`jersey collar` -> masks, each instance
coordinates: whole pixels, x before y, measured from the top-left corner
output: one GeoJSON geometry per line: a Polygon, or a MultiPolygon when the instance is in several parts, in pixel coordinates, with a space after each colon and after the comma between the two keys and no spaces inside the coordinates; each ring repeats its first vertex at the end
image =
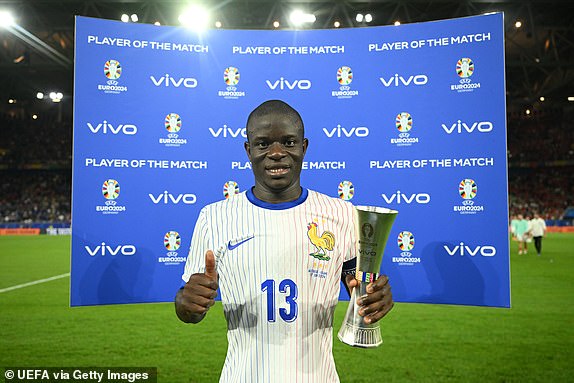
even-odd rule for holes
{"type": "Polygon", "coordinates": [[[308,194],[308,190],[302,187],[302,192],[300,196],[295,200],[287,202],[277,203],[271,203],[263,201],[257,198],[253,193],[252,188],[246,191],[246,196],[249,201],[253,204],[257,206],[265,209],[274,210],[283,210],[291,208],[299,205],[306,201],[308,194]]]}

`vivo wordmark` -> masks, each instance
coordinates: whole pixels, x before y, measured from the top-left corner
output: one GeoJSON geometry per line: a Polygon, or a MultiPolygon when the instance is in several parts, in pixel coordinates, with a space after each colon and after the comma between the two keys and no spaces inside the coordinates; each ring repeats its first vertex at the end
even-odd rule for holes
{"type": "Polygon", "coordinates": [[[460,133],[466,132],[471,133],[476,130],[483,133],[490,132],[493,130],[493,126],[492,122],[484,121],[478,122],[474,122],[470,124],[459,120],[448,127],[446,124],[441,124],[442,127],[447,134],[452,134],[453,132],[460,133]]]}
{"type": "Polygon", "coordinates": [[[478,254],[485,257],[491,257],[497,254],[496,247],[488,245],[484,246],[480,246],[471,247],[467,245],[460,241],[460,244],[451,248],[449,245],[443,245],[443,247],[451,257],[457,254],[461,256],[468,255],[473,257],[478,254]]]}
{"type": "Polygon", "coordinates": [[[297,88],[301,90],[307,90],[311,88],[311,81],[306,79],[290,81],[282,77],[278,80],[274,81],[266,80],[266,83],[271,90],[277,90],[275,89],[285,90],[285,89],[289,90],[293,90],[297,88]]]}
{"type": "Polygon", "coordinates": [[[367,137],[369,134],[369,129],[366,127],[352,127],[348,129],[338,124],[336,127],[330,130],[326,128],[323,128],[323,131],[327,137],[331,138],[335,136],[338,137],[350,137],[354,136],[359,137],[367,137]]]}
{"type": "Polygon", "coordinates": [[[197,87],[198,81],[194,78],[189,78],[191,77],[185,78],[183,77],[179,78],[175,78],[169,75],[170,74],[166,74],[156,79],[154,76],[150,76],[150,78],[154,84],[154,85],[158,87],[162,86],[169,87],[174,87],[178,88],[181,86],[188,88],[193,88],[197,87]]]}
{"type": "Polygon", "coordinates": [[[216,130],[215,129],[210,127],[209,130],[212,136],[218,138],[216,137],[221,137],[225,138],[229,137],[236,138],[240,136],[247,139],[246,128],[231,128],[226,125],[223,125],[223,127],[221,127],[216,130]]]}
{"type": "Polygon", "coordinates": [[[428,204],[431,199],[430,195],[426,193],[415,193],[408,195],[397,191],[396,193],[388,195],[383,193],[382,196],[386,203],[390,204],[395,203],[399,204],[403,203],[410,204],[414,202],[421,204],[428,204]]]}
{"type": "Polygon", "coordinates": [[[110,133],[115,134],[121,133],[127,135],[135,135],[137,132],[137,126],[130,124],[121,124],[114,126],[113,124],[109,123],[105,119],[103,122],[96,125],[91,123],[86,123],[92,133],[96,134],[100,132],[104,134],[110,133]]]}
{"type": "Polygon", "coordinates": [[[104,242],[102,242],[101,245],[96,246],[94,249],[89,246],[85,246],[85,249],[92,257],[98,254],[102,256],[110,255],[114,256],[119,254],[127,256],[133,256],[136,252],[136,247],[133,245],[122,245],[112,246],[108,245],[104,242]]]}
{"type": "Polygon", "coordinates": [[[380,81],[385,87],[389,87],[394,86],[394,87],[415,85],[420,86],[424,85],[428,83],[428,76],[421,74],[413,75],[406,77],[396,74],[395,75],[387,79],[383,77],[380,77],[380,81]]]}
{"type": "Polygon", "coordinates": [[[147,194],[154,204],[161,204],[159,203],[168,204],[179,204],[180,202],[184,204],[192,204],[196,203],[197,199],[196,194],[180,194],[176,195],[172,194],[165,190],[164,192],[156,196],[150,193],[151,194],[147,194]]]}

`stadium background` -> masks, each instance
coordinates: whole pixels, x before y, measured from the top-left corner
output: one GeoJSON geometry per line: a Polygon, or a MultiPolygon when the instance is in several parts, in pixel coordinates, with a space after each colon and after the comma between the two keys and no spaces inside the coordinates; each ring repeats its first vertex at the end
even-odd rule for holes
{"type": "MultiPolygon", "coordinates": [[[[238,1],[222,3],[204,2],[212,11],[212,21],[220,20],[224,28],[251,29],[273,29],[272,22],[278,20],[283,28],[290,28],[286,15],[299,5],[318,16],[313,28],[333,28],[335,20],[345,27],[426,21],[503,10],[505,14],[510,214],[539,212],[560,231],[572,224],[572,171],[574,167],[573,126],[574,102],[568,101],[573,87],[574,32],[571,17],[574,6],[569,1],[464,1],[306,2],[238,1]],[[373,14],[373,22],[357,22],[355,13],[373,14]]],[[[571,364],[574,335],[569,325],[573,320],[572,234],[556,233],[545,238],[543,258],[517,256],[515,243],[511,243],[512,310],[399,304],[383,324],[386,344],[370,354],[335,344],[335,354],[342,381],[375,381],[361,373],[363,368],[394,381],[566,381],[573,371],[571,364]]],[[[225,349],[225,325],[216,311],[209,322],[191,329],[177,322],[169,304],[73,309],[68,308],[69,236],[0,236],[0,323],[0,365],[53,366],[158,366],[163,381],[214,381],[221,366],[225,349]],[[60,275],[60,279],[20,289],[4,291],[12,286],[60,275]]],[[[119,20],[122,13],[139,15],[140,22],[177,25],[178,2],[69,1],[18,2],[1,1],[0,9],[10,9],[25,32],[0,29],[0,124],[1,224],[4,229],[39,229],[42,233],[63,234],[69,226],[70,212],[73,45],[73,14],[119,20]],[[52,102],[49,92],[62,92],[61,102],[52,102]],[[39,91],[47,95],[42,99],[36,98],[39,91]]],[[[344,306],[338,308],[335,324],[341,322],[344,306]]]]}

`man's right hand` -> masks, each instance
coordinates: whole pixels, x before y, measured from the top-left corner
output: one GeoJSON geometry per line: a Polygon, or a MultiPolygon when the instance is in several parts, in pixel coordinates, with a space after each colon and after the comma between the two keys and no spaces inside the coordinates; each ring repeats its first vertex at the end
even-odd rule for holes
{"type": "Polygon", "coordinates": [[[205,272],[191,275],[188,281],[183,288],[179,290],[176,296],[175,303],[176,313],[179,319],[187,323],[197,323],[202,320],[209,308],[215,304],[215,298],[217,295],[218,281],[218,277],[216,268],[215,257],[212,251],[208,250],[205,255],[205,272]]]}

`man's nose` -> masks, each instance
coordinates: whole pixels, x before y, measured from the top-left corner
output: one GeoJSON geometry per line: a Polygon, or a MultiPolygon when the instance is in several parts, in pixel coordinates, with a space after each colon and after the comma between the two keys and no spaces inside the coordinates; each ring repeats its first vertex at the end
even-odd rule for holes
{"type": "Polygon", "coordinates": [[[275,142],[270,145],[268,153],[268,157],[274,159],[280,159],[284,157],[285,157],[286,153],[283,145],[277,142],[275,142]]]}

